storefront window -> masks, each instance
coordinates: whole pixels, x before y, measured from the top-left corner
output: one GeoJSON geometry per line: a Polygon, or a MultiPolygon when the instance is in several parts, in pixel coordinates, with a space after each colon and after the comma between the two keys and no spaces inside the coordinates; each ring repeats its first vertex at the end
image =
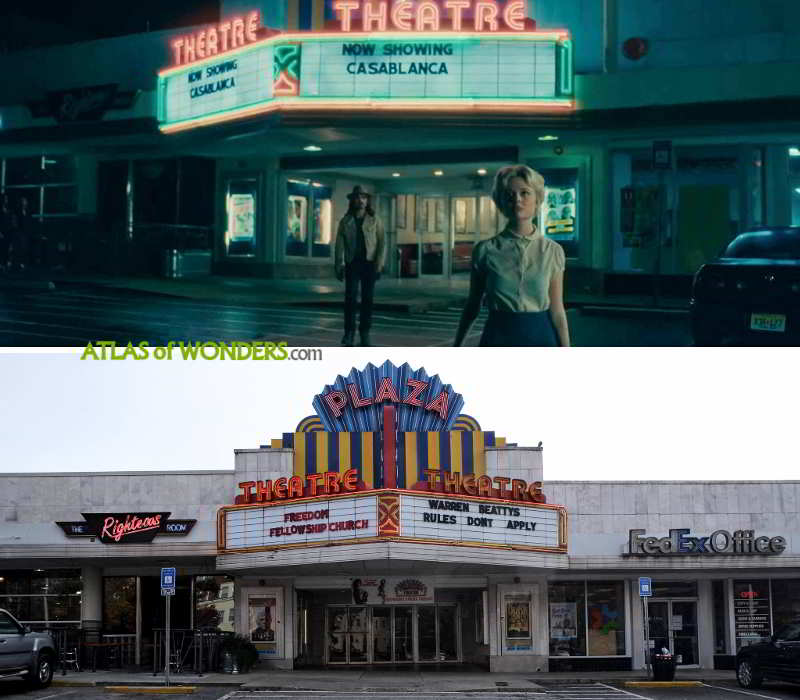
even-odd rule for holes
{"type": "Polygon", "coordinates": [[[235,607],[234,578],[226,576],[196,576],[194,585],[195,601],[195,611],[194,624],[195,628],[207,628],[234,632],[235,607]]]}
{"type": "Polygon", "coordinates": [[[81,576],[79,570],[43,570],[38,571],[19,571],[3,572],[0,576],[0,608],[6,609],[22,622],[36,628],[64,624],[78,625],[80,621],[81,597],[81,576]]]}
{"type": "Polygon", "coordinates": [[[75,158],[71,156],[44,155],[40,156],[17,158],[8,158],[0,169],[5,174],[0,189],[10,196],[12,207],[16,210],[20,209],[22,199],[26,199],[26,209],[27,215],[38,220],[53,216],[72,216],[78,213],[77,178],[77,171],[75,158]]]}
{"type": "Polygon", "coordinates": [[[737,652],[743,647],[766,640],[771,636],[770,606],[770,590],[769,581],[765,579],[759,580],[734,581],[734,615],[737,652]]]}
{"type": "Polygon", "coordinates": [[[800,622],[800,579],[771,579],[771,590],[773,625],[772,632],[776,633],[787,625],[800,622]]]}
{"type": "Polygon", "coordinates": [[[134,162],[133,170],[134,174],[134,221],[138,224],[176,224],[178,180],[178,160],[174,158],[166,159],[138,160],[134,162]]]}
{"type": "Polygon", "coordinates": [[[586,656],[585,581],[575,582],[551,583],[548,588],[550,632],[550,656],[586,656]]]}
{"type": "Polygon", "coordinates": [[[714,633],[714,650],[715,654],[726,654],[728,649],[727,620],[727,601],[725,593],[725,582],[720,580],[712,581],[712,597],[714,633]]]}
{"type": "Polygon", "coordinates": [[[254,178],[232,180],[228,182],[226,201],[226,218],[227,226],[225,236],[225,244],[227,256],[254,256],[256,247],[256,226],[258,181],[254,178]]]}
{"type": "Polygon", "coordinates": [[[587,604],[588,656],[604,656],[625,655],[624,585],[622,581],[608,582],[587,581],[587,604]]]}
{"type": "Polygon", "coordinates": [[[136,592],[137,586],[135,577],[105,577],[103,581],[103,627],[106,632],[117,634],[136,634],[136,592]]]}
{"type": "MultiPolygon", "coordinates": [[[[642,150],[616,153],[612,155],[612,168],[614,212],[614,235],[613,266],[615,270],[660,275],[693,275],[702,264],[716,257],[744,226],[746,221],[758,219],[757,212],[740,212],[741,169],[746,165],[740,161],[741,148],[729,146],[698,146],[676,149],[674,154],[675,168],[671,170],[653,169],[651,150],[642,150]]],[[[755,182],[753,196],[745,200],[750,207],[757,207],[760,199],[759,184],[755,182]]]]}

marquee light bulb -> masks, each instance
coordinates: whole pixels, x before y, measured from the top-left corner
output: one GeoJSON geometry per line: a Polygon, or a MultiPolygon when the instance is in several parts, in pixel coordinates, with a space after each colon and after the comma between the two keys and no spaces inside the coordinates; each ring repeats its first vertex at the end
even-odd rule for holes
{"type": "Polygon", "coordinates": [[[433,174],[438,177],[439,176],[443,176],[443,174],[444,174],[442,170],[435,170],[433,174]]]}
{"type": "Polygon", "coordinates": [[[303,151],[313,152],[317,152],[322,150],[322,148],[318,146],[311,144],[313,145],[308,145],[304,147],[303,151]]]}

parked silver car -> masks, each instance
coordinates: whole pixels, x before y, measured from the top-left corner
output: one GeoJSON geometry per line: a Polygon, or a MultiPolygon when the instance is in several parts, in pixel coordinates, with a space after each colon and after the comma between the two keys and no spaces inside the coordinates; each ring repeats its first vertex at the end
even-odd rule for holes
{"type": "Polygon", "coordinates": [[[41,688],[48,686],[52,680],[56,657],[55,646],[50,635],[43,633],[35,633],[17,621],[8,611],[0,609],[0,678],[20,676],[34,687],[41,688]]]}

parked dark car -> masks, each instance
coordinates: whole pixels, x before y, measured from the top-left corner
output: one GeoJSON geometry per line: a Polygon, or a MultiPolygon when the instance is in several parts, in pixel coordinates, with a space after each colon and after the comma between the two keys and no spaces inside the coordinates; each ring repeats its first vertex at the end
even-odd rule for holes
{"type": "Polygon", "coordinates": [[[22,677],[32,686],[42,688],[47,686],[52,682],[54,664],[56,659],[55,647],[52,638],[47,634],[33,632],[21,624],[7,611],[0,609],[0,678],[13,677],[22,677]]]}
{"type": "Polygon", "coordinates": [[[780,629],[768,642],[759,643],[744,647],[738,653],[736,659],[736,672],[739,685],[745,688],[758,688],[764,680],[776,680],[800,683],[800,618],[780,629]]]}
{"type": "Polygon", "coordinates": [[[696,345],[719,345],[723,344],[746,345],[792,345],[800,342],[800,227],[773,227],[742,233],[731,242],[719,258],[701,267],[695,276],[690,310],[693,337],[696,345]]]}

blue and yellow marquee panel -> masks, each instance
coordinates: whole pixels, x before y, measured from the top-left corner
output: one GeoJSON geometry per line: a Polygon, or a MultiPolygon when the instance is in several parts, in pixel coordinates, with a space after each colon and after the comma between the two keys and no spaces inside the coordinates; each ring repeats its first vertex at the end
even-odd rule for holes
{"type": "MultiPolygon", "coordinates": [[[[352,468],[358,469],[359,479],[369,488],[380,488],[384,486],[382,463],[382,432],[328,432],[309,425],[303,432],[284,433],[282,438],[271,440],[270,448],[293,448],[293,474],[300,476],[331,471],[342,473],[352,468]]],[[[486,447],[505,447],[505,438],[495,436],[494,431],[457,431],[397,432],[397,488],[408,488],[425,479],[424,469],[438,469],[444,472],[456,472],[478,476],[486,474],[486,447]]]]}

